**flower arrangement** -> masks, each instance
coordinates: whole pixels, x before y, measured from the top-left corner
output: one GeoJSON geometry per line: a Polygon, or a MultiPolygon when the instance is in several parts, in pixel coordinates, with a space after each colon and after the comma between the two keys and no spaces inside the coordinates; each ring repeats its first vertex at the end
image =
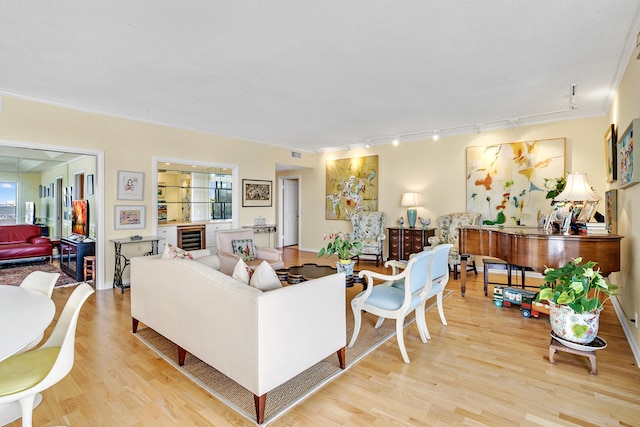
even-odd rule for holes
{"type": "Polygon", "coordinates": [[[360,255],[362,246],[362,242],[355,240],[351,240],[349,236],[345,233],[337,231],[328,236],[325,233],[323,240],[330,240],[326,247],[321,249],[318,254],[318,258],[325,255],[330,256],[336,254],[340,260],[350,260],[353,256],[360,255]]]}
{"type": "Polygon", "coordinates": [[[547,267],[544,272],[545,284],[541,286],[541,290],[536,301],[547,300],[557,305],[567,305],[576,313],[601,311],[604,302],[612,296],[617,294],[618,285],[608,284],[603,277],[599,269],[595,270],[596,262],[589,261],[582,264],[582,258],[578,257],[564,266],[556,269],[547,267]],[[605,301],[600,301],[600,293],[607,295],[605,301]]]}
{"type": "Polygon", "coordinates": [[[551,204],[553,205],[557,203],[554,199],[564,190],[566,183],[566,179],[564,176],[557,178],[545,178],[545,182],[544,186],[547,191],[546,198],[552,200],[551,204]]]}

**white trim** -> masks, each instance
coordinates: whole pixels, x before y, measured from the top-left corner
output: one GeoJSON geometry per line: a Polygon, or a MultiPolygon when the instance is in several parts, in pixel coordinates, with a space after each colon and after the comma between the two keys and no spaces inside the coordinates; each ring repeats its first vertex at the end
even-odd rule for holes
{"type": "Polygon", "coordinates": [[[617,297],[612,297],[611,300],[620,323],[622,327],[630,347],[634,356],[635,362],[637,367],[640,367],[640,348],[634,337],[633,332],[630,327],[631,323],[626,317],[623,310],[617,297]]]}

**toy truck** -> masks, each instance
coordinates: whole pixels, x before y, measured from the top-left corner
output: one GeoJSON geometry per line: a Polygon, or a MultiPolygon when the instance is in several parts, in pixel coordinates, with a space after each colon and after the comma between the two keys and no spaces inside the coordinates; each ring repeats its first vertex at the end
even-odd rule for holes
{"type": "Polygon", "coordinates": [[[528,318],[532,316],[537,318],[539,316],[540,312],[534,304],[537,294],[537,292],[511,287],[495,286],[493,291],[494,305],[498,307],[510,307],[514,305],[520,306],[522,315],[523,317],[528,318]]]}

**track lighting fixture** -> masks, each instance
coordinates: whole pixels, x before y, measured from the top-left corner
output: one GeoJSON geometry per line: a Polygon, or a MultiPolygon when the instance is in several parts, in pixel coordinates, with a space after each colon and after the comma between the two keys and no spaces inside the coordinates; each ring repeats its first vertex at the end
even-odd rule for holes
{"type": "Polygon", "coordinates": [[[571,92],[570,101],[569,105],[570,109],[574,110],[578,108],[579,106],[576,101],[576,84],[573,84],[571,88],[571,92]]]}
{"type": "MultiPolygon", "coordinates": [[[[343,148],[352,149],[359,147],[368,147],[382,143],[388,144],[391,140],[394,146],[398,146],[402,137],[405,140],[415,140],[427,137],[431,134],[433,141],[439,140],[440,136],[472,131],[476,134],[482,133],[482,125],[488,129],[507,128],[512,129],[516,128],[518,124],[527,124],[530,119],[565,113],[569,110],[564,109],[528,115],[520,116],[513,118],[503,118],[474,124],[470,123],[457,126],[442,128],[425,130],[393,136],[388,134],[384,136],[361,140],[341,147],[343,148]]],[[[576,99],[576,83],[571,86],[570,102],[569,106],[571,110],[576,110],[579,106],[576,99]]],[[[325,147],[320,151],[332,151],[336,147],[325,147]]]]}

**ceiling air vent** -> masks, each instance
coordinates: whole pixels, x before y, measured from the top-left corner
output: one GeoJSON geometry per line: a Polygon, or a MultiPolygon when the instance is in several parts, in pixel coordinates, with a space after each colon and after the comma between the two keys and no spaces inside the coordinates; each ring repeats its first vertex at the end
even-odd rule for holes
{"type": "Polygon", "coordinates": [[[301,159],[302,157],[302,156],[301,152],[291,151],[291,156],[292,158],[301,159]]]}

